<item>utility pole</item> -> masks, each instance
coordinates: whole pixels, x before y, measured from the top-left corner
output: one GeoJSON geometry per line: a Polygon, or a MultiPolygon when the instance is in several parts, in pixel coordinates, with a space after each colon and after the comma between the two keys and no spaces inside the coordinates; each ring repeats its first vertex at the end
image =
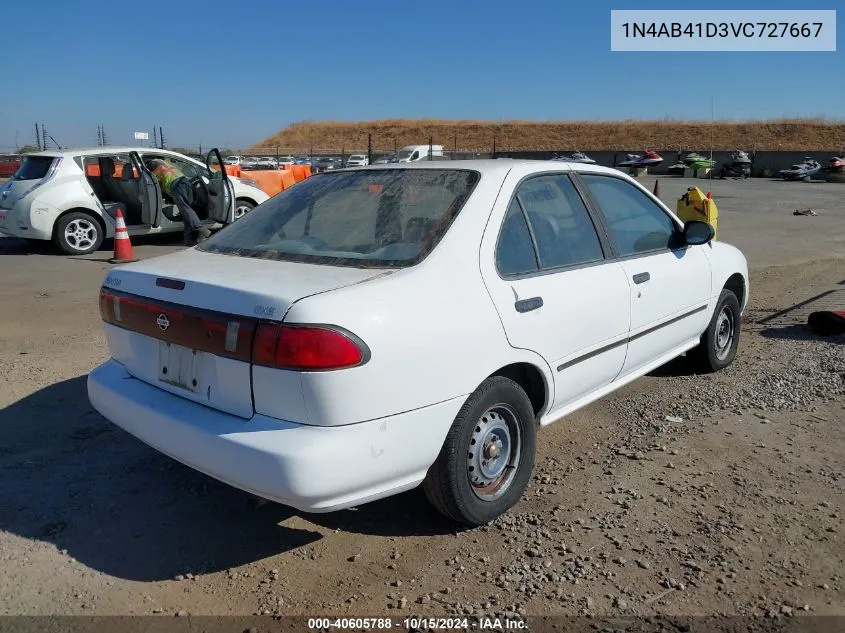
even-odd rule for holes
{"type": "Polygon", "coordinates": [[[372,134],[368,132],[368,164],[372,164],[372,134]]]}
{"type": "Polygon", "coordinates": [[[36,146],[40,152],[42,150],[41,141],[41,135],[40,130],[39,123],[35,122],[35,134],[36,146]]]}
{"type": "Polygon", "coordinates": [[[161,126],[159,126],[159,138],[161,146],[160,149],[165,149],[166,147],[166,143],[165,138],[163,134],[163,130],[161,126]]]}

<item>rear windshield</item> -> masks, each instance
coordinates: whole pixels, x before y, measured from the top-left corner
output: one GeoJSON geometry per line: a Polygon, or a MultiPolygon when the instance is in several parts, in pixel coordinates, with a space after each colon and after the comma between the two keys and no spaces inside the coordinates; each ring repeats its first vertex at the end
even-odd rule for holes
{"type": "Polygon", "coordinates": [[[13,180],[40,180],[46,176],[54,159],[53,157],[37,156],[28,156],[24,161],[15,174],[13,180]]]}
{"type": "Polygon", "coordinates": [[[255,210],[199,245],[198,250],[249,257],[360,267],[404,267],[418,263],[435,247],[472,192],[480,176],[476,171],[452,169],[385,169],[320,174],[307,179],[258,206],[255,210]]]}

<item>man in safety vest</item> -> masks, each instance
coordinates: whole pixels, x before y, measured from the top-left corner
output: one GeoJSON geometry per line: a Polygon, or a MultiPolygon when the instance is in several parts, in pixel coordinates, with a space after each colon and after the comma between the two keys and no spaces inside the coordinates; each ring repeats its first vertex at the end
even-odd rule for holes
{"type": "Polygon", "coordinates": [[[193,246],[210,236],[210,231],[202,226],[199,217],[191,205],[194,199],[192,186],[190,180],[174,166],[160,159],[153,159],[149,161],[148,166],[152,174],[158,181],[164,194],[172,198],[179,210],[184,224],[184,245],[193,246]]]}

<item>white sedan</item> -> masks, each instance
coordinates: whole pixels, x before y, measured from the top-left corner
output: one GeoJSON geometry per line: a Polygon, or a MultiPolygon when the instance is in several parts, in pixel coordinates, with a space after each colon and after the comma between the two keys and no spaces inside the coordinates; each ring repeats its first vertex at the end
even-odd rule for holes
{"type": "Polygon", "coordinates": [[[209,152],[205,163],[166,149],[123,147],[99,147],[86,149],[47,151],[29,155],[12,178],[0,188],[0,233],[29,240],[54,242],[63,253],[71,255],[88,254],[98,249],[103,240],[115,236],[117,210],[121,211],[131,236],[180,231],[184,228],[180,213],[173,201],[163,194],[158,183],[149,172],[145,162],[156,157],[175,167],[194,183],[197,190],[193,206],[204,225],[211,227],[234,222],[269,197],[255,182],[245,178],[230,177],[219,168],[223,162],[216,148],[209,152]]]}
{"type": "Polygon", "coordinates": [[[112,269],[102,287],[99,304],[112,358],[89,374],[88,393],[93,406],[107,418],[164,454],[226,483],[304,511],[325,512],[353,506],[422,485],[431,503],[446,516],[469,526],[488,523],[519,501],[532,474],[538,430],[682,354],[709,372],[729,366],[737,352],[741,316],[749,299],[746,258],[734,247],[714,240],[710,224],[689,221],[686,225],[635,180],[614,170],[588,164],[504,160],[365,167],[317,175],[278,195],[193,249],[112,269]]]}

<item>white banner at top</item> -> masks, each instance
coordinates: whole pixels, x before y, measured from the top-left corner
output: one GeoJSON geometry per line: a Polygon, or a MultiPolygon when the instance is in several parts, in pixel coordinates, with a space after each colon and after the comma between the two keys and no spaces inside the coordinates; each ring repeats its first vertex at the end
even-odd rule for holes
{"type": "Polygon", "coordinates": [[[836,52],[836,10],[611,10],[611,51],[683,52],[688,51],[801,51],[836,52]]]}

